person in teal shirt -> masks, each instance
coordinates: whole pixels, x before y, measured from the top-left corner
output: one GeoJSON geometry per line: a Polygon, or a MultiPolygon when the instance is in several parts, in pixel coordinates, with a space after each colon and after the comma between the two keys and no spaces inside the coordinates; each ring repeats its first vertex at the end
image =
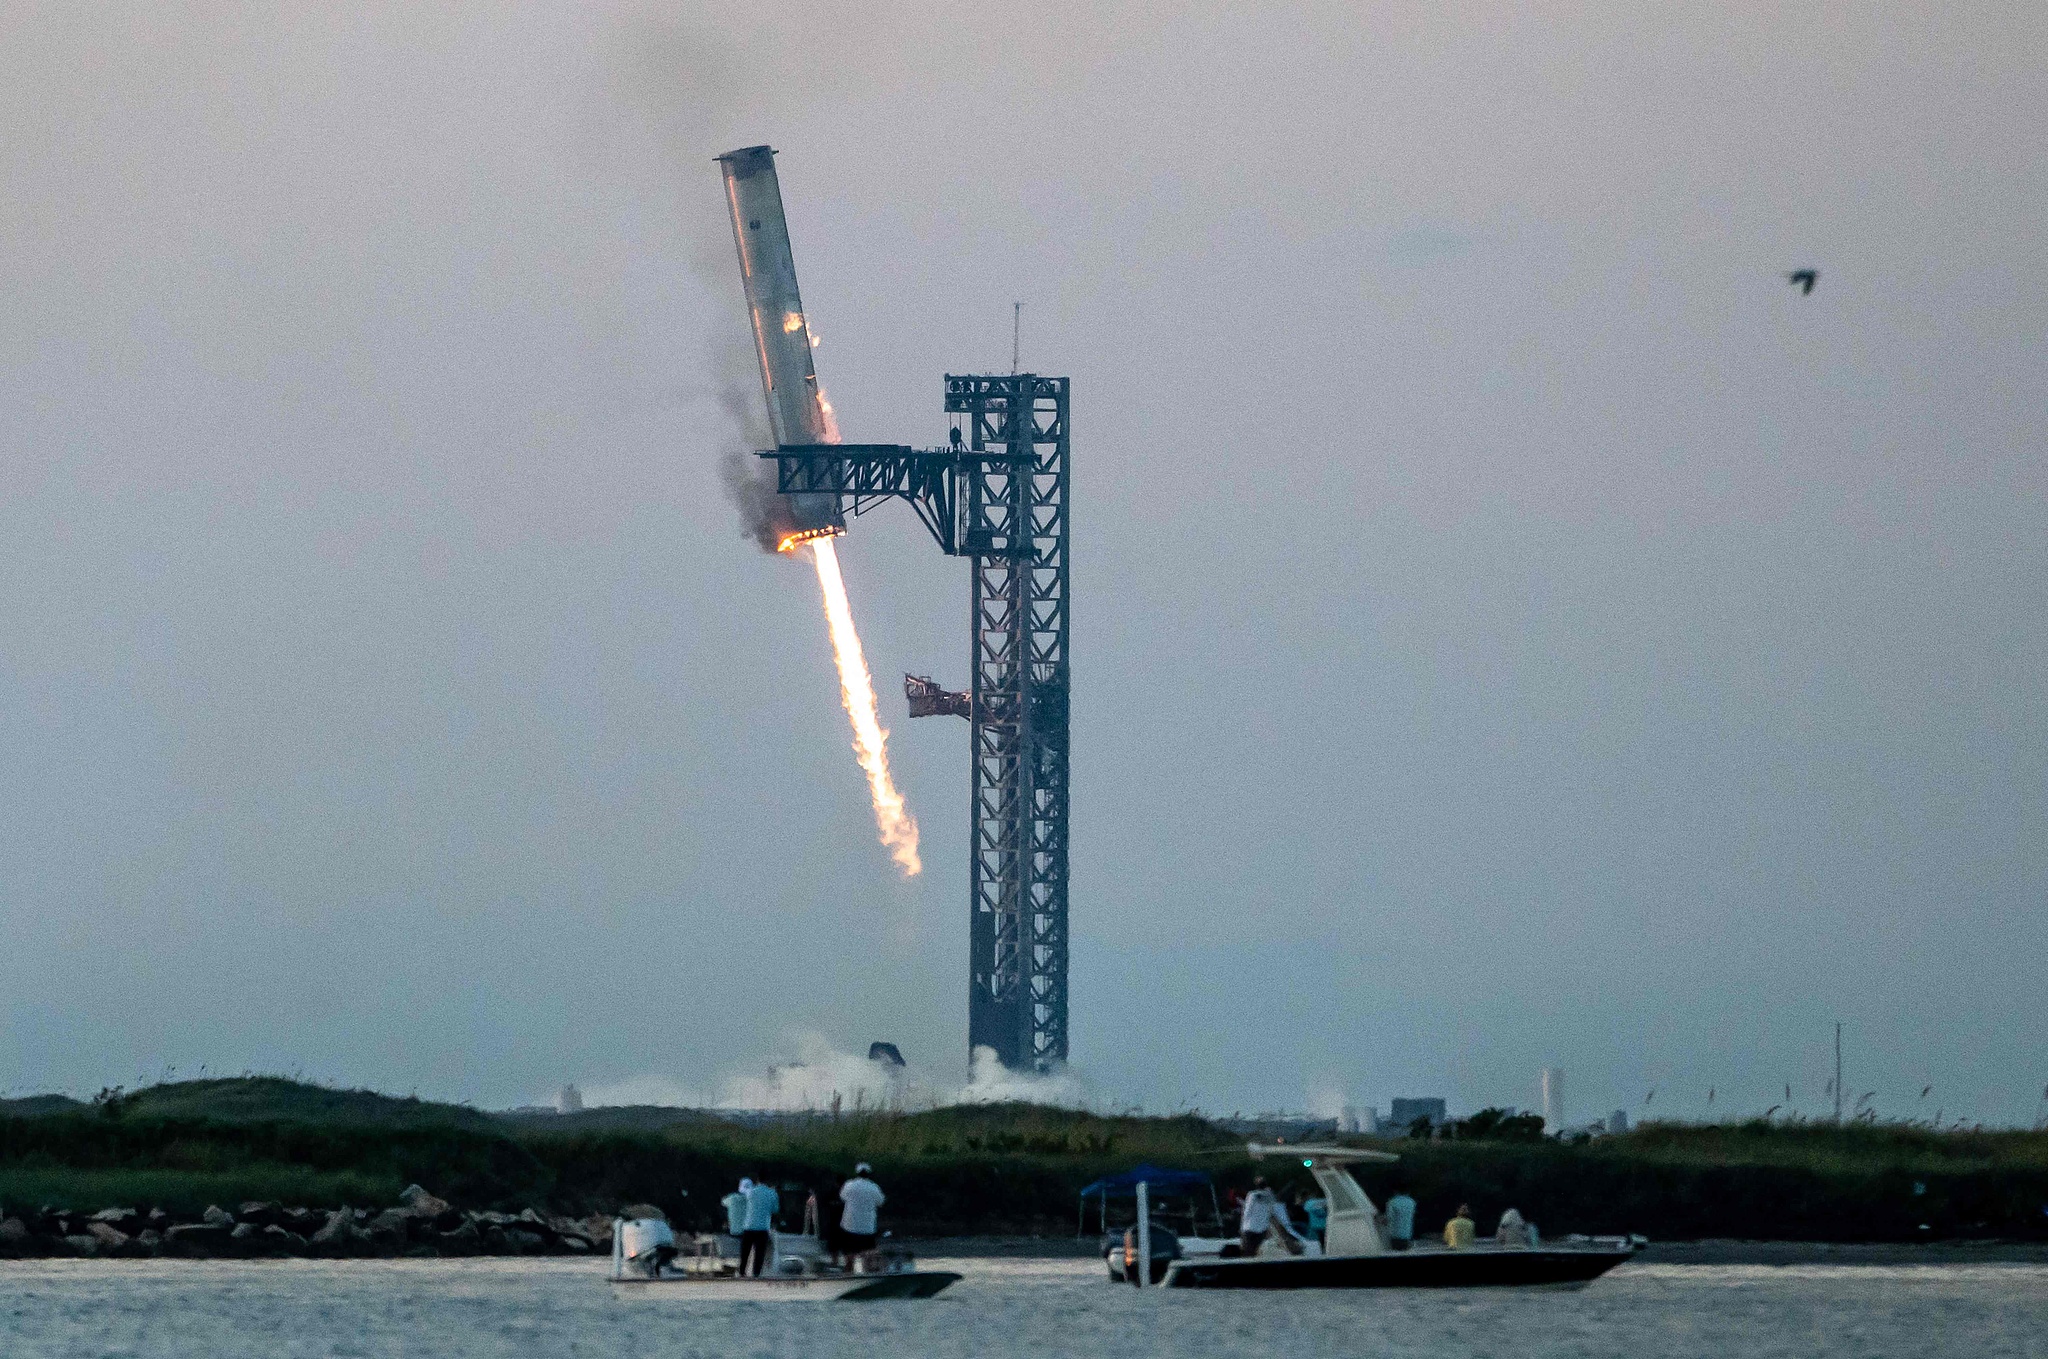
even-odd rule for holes
{"type": "Polygon", "coordinates": [[[751,1178],[742,1178],[736,1191],[725,1196],[721,1201],[721,1206],[726,1210],[728,1231],[731,1236],[738,1237],[746,1228],[747,1196],[753,1185],[751,1178]]]}
{"type": "Polygon", "coordinates": [[[779,1210],[779,1196],[773,1187],[763,1182],[755,1182],[747,1194],[747,1212],[741,1239],[741,1275],[747,1274],[751,1263],[751,1275],[758,1277],[768,1262],[774,1216],[779,1210]]]}
{"type": "Polygon", "coordinates": [[[1317,1196],[1307,1200],[1303,1206],[1310,1233],[1318,1243],[1326,1245],[1326,1233],[1328,1214],[1328,1202],[1325,1197],[1317,1196]]]}
{"type": "Polygon", "coordinates": [[[1403,1187],[1389,1199],[1386,1206],[1385,1217],[1389,1247],[1396,1251],[1405,1251],[1411,1247],[1413,1241],[1416,1202],[1403,1187]]]}

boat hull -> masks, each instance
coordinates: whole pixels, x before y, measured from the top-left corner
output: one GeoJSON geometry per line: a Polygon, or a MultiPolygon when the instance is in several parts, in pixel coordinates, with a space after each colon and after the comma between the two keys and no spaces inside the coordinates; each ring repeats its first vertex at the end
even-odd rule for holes
{"type": "Polygon", "coordinates": [[[919,1270],[873,1275],[774,1277],[745,1278],[668,1275],[658,1278],[613,1278],[615,1293],[623,1298],[725,1302],[789,1302],[870,1301],[931,1298],[961,1278],[958,1273],[919,1270]]]}
{"type": "Polygon", "coordinates": [[[1166,1287],[1222,1289],[1311,1289],[1529,1287],[1580,1288],[1632,1257],[1632,1250],[1515,1249],[1511,1250],[1423,1250],[1348,1257],[1300,1257],[1175,1261],[1163,1280],[1166,1287]]]}

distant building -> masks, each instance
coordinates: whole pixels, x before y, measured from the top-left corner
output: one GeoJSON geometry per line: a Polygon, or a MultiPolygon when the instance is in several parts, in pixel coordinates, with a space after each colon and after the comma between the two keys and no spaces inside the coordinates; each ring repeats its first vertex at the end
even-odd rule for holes
{"type": "Polygon", "coordinates": [[[579,1112],[584,1109],[584,1103],[580,1091],[574,1084],[570,1083],[564,1086],[560,1092],[556,1104],[557,1113],[567,1114],[579,1112]]]}
{"type": "Polygon", "coordinates": [[[1418,1120],[1425,1120],[1431,1129],[1440,1128],[1447,1120],[1447,1107],[1445,1099],[1434,1097],[1394,1098],[1391,1104],[1390,1121],[1394,1130],[1404,1132],[1412,1128],[1418,1120]]]}
{"type": "Polygon", "coordinates": [[[1629,1128],[1629,1117],[1626,1110],[1614,1110],[1606,1120],[1606,1131],[1610,1133],[1626,1133],[1629,1128]]]}
{"type": "Polygon", "coordinates": [[[1375,1108],[1369,1106],[1363,1107],[1346,1105],[1343,1109],[1339,1124],[1338,1131],[1348,1133],[1374,1134],[1380,1132],[1380,1121],[1375,1108]]]}
{"type": "Polygon", "coordinates": [[[895,1067],[903,1067],[907,1065],[898,1048],[894,1043],[877,1041],[871,1043],[867,1059],[873,1062],[882,1062],[895,1067]]]}
{"type": "Polygon", "coordinates": [[[1563,1074],[1561,1068],[1543,1067],[1540,1073],[1540,1107],[1545,1126],[1545,1131],[1554,1135],[1562,1131],[1565,1125],[1563,1074]]]}

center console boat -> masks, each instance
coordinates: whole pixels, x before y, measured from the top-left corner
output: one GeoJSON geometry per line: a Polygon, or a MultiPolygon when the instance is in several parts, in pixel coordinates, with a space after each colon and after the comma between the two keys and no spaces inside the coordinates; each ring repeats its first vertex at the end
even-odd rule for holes
{"type": "Polygon", "coordinates": [[[856,1256],[850,1269],[836,1267],[818,1236],[772,1233],[768,1266],[760,1276],[743,1276],[717,1236],[699,1234],[679,1244],[670,1225],[657,1217],[615,1220],[609,1279],[619,1297],[686,1299],[709,1301],[864,1301],[929,1298],[959,1280],[958,1273],[917,1269],[909,1252],[888,1246],[856,1256]]]}
{"type": "Polygon", "coordinates": [[[1579,1289],[1634,1255],[1638,1238],[1602,1238],[1551,1245],[1479,1243],[1459,1248],[1421,1241],[1404,1250],[1393,1250],[1385,1236],[1380,1212],[1348,1169],[1360,1162],[1393,1162],[1399,1157],[1382,1151],[1332,1146],[1263,1146],[1254,1142],[1247,1148],[1252,1156],[1293,1155],[1310,1171],[1328,1201],[1328,1218],[1323,1242],[1295,1242],[1291,1248],[1270,1235],[1255,1255],[1234,1257],[1173,1252],[1178,1258],[1159,1260],[1147,1271],[1130,1268],[1122,1273],[1134,1280],[1148,1274],[1165,1288],[1227,1289],[1541,1287],[1579,1289]]]}

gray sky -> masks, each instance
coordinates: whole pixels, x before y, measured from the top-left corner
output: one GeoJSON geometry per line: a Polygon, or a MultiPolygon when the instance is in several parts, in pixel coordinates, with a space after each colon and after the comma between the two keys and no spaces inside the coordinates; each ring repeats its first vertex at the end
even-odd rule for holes
{"type": "Polygon", "coordinates": [[[1025,366],[1075,381],[1073,1053],[1097,1096],[1225,1111],[1440,1092],[1460,1107],[1534,1103],[1537,1067],[1563,1065],[1574,1117],[1621,1105],[1676,1115],[1822,1104],[1832,1022],[1848,1024],[1851,1087],[1882,1111],[2032,1122],[2048,1084],[2044,440],[2048,427],[2048,13],[2036,5],[1470,7],[1240,2],[1210,7],[885,5],[681,7],[0,5],[0,997],[0,1086],[51,1089],[250,1067],[497,1104],[651,1076],[700,1091],[816,1040],[852,1050],[883,1037],[940,1075],[965,1068],[965,724],[904,721],[895,676],[966,677],[966,576],[900,511],[858,520],[842,554],[929,870],[904,885],[875,841],[808,571],[742,542],[715,466],[737,437],[714,397],[747,348],[713,154],[773,142],[825,379],[850,438],[937,441],[942,373],[1007,368],[1011,299],[1023,299],[1025,366]],[[1807,299],[1782,272],[1821,268],[1807,299]]]}

